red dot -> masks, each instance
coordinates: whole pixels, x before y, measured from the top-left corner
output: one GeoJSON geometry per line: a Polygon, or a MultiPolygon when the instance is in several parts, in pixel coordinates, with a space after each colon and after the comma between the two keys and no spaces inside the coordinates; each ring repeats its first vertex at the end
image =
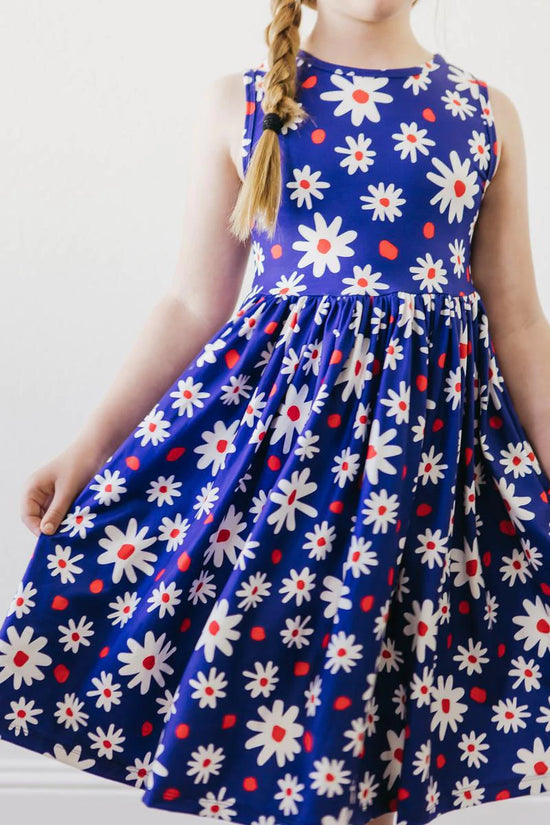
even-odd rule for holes
{"type": "Polygon", "coordinates": [[[502,533],[506,535],[512,536],[516,534],[516,530],[513,524],[510,520],[504,520],[499,523],[499,528],[502,533]]]}
{"type": "Polygon", "coordinates": [[[256,626],[251,628],[250,635],[251,638],[256,641],[261,641],[265,640],[266,636],[265,628],[261,626],[256,626]]]}
{"type": "Polygon", "coordinates": [[[274,259],[279,259],[282,255],[282,246],[279,244],[274,244],[271,248],[271,254],[274,259]]]}
{"type": "Polygon", "coordinates": [[[428,385],[428,381],[427,376],[422,375],[418,375],[416,379],[416,385],[419,391],[424,391],[426,390],[428,385]]]}
{"type": "Polygon", "coordinates": [[[352,703],[350,698],[346,696],[338,696],[335,700],[332,707],[336,710],[345,710],[350,707],[352,703]]]}
{"type": "Polygon", "coordinates": [[[222,724],[222,728],[225,729],[235,726],[237,719],[236,715],[232,714],[227,714],[223,716],[222,724]]]}
{"type": "Polygon", "coordinates": [[[424,224],[423,229],[423,235],[428,239],[432,239],[435,234],[435,227],[433,223],[428,221],[424,224]]]}
{"type": "Polygon", "coordinates": [[[324,142],[326,134],[324,129],[319,128],[312,131],[311,137],[312,142],[316,144],[320,144],[324,142]]]}
{"type": "Polygon", "coordinates": [[[311,751],[313,747],[313,737],[311,733],[312,732],[306,731],[303,738],[304,748],[307,752],[311,752],[311,751]]]}
{"type": "Polygon", "coordinates": [[[374,595],[365,595],[361,600],[360,604],[361,608],[364,612],[368,612],[373,608],[374,602],[374,595]]]}
{"type": "Polygon", "coordinates": [[[273,455],[269,457],[267,461],[267,465],[270,469],[275,471],[279,470],[281,466],[281,462],[279,457],[273,455]]]}
{"type": "Polygon", "coordinates": [[[240,357],[239,353],[235,349],[231,349],[225,353],[224,359],[226,364],[228,368],[233,368],[238,361],[240,357]]]}
{"type": "Polygon", "coordinates": [[[330,503],[329,508],[330,512],[338,514],[343,512],[344,506],[343,502],[341,501],[335,501],[330,503]]]}
{"type": "Polygon", "coordinates": [[[153,725],[150,721],[146,721],[142,724],[141,731],[141,735],[144,736],[148,736],[152,733],[153,729],[153,725]]]}
{"type": "Polygon", "coordinates": [[[305,79],[302,83],[302,87],[307,89],[315,87],[317,83],[318,79],[316,75],[310,75],[309,77],[305,78],[305,79]]]}
{"type": "Polygon", "coordinates": [[[136,456],[128,456],[125,461],[126,464],[128,468],[132,470],[136,470],[139,469],[140,463],[139,458],[136,456]]]}
{"type": "Polygon", "coordinates": [[[500,658],[504,655],[506,650],[506,646],[502,643],[498,645],[497,652],[498,657],[500,658]]]}
{"type": "Polygon", "coordinates": [[[479,703],[484,703],[487,699],[487,693],[485,689],[477,686],[473,686],[470,691],[470,697],[475,701],[479,703]]]}
{"type": "Polygon", "coordinates": [[[436,118],[436,116],[432,109],[428,107],[427,107],[423,110],[422,115],[424,119],[430,122],[435,122],[436,118]]]}
{"type": "Polygon", "coordinates": [[[185,572],[189,567],[191,563],[191,559],[189,555],[186,551],[183,551],[178,558],[177,562],[177,566],[180,571],[185,572]]]}
{"type": "Polygon", "coordinates": [[[421,516],[426,516],[431,514],[432,512],[432,507],[427,503],[423,503],[418,505],[416,509],[416,513],[421,516]]]}
{"type": "Polygon", "coordinates": [[[272,563],[276,564],[280,563],[280,562],[282,558],[282,551],[279,549],[274,549],[271,554],[271,557],[272,563]]]}
{"type": "Polygon", "coordinates": [[[177,738],[181,739],[185,739],[189,736],[190,730],[189,725],[185,723],[181,723],[177,725],[175,733],[177,738]]]}
{"type": "Polygon", "coordinates": [[[185,452],[185,447],[174,447],[167,453],[166,460],[170,462],[177,461],[185,452]]]}
{"type": "Polygon", "coordinates": [[[328,426],[332,428],[338,428],[341,424],[341,414],[335,413],[328,416],[327,421],[328,426]]]}
{"type": "Polygon", "coordinates": [[[330,359],[329,364],[337,364],[341,362],[342,360],[342,355],[343,357],[342,351],[338,350],[334,350],[332,354],[330,359]]]}
{"type": "Polygon", "coordinates": [[[65,610],[68,605],[68,600],[65,596],[56,595],[52,601],[52,606],[51,604],[52,609],[57,610],[65,610]]]}
{"type": "Polygon", "coordinates": [[[56,680],[60,683],[64,682],[68,679],[70,672],[68,668],[63,664],[58,664],[54,669],[54,676],[56,680]]]}
{"type": "Polygon", "coordinates": [[[500,429],[503,425],[503,421],[501,417],[496,415],[489,417],[489,423],[492,428],[496,429],[500,429]]]}
{"type": "Polygon", "coordinates": [[[109,648],[110,647],[106,646],[102,648],[99,654],[100,659],[101,658],[105,658],[108,654],[109,652],[109,648]]]}
{"type": "Polygon", "coordinates": [[[256,105],[255,101],[248,101],[246,102],[245,111],[246,115],[250,115],[254,113],[256,106],[256,105]]]}
{"type": "Polygon", "coordinates": [[[309,671],[310,667],[308,661],[297,661],[294,665],[294,675],[298,676],[302,676],[306,675],[309,671]]]}
{"type": "Polygon", "coordinates": [[[510,798],[510,792],[505,789],[501,791],[496,795],[495,800],[502,800],[510,798]]]}
{"type": "Polygon", "coordinates": [[[183,633],[188,631],[191,626],[191,621],[190,617],[186,617],[181,621],[179,630],[183,633]]]}
{"type": "Polygon", "coordinates": [[[396,259],[398,255],[398,248],[394,244],[387,240],[381,240],[379,244],[379,254],[383,257],[392,260],[396,259]]]}
{"type": "Polygon", "coordinates": [[[104,584],[102,580],[100,579],[96,579],[91,582],[89,586],[90,592],[95,593],[100,593],[103,589],[104,584]]]}
{"type": "Polygon", "coordinates": [[[243,786],[244,790],[249,791],[255,791],[258,787],[258,783],[256,777],[245,777],[243,781],[243,786]]]}
{"type": "Polygon", "coordinates": [[[458,607],[459,613],[463,614],[464,615],[469,614],[470,610],[470,605],[468,601],[463,600],[459,603],[458,607]]]}
{"type": "Polygon", "coordinates": [[[440,768],[444,767],[446,763],[446,759],[444,755],[443,754],[439,754],[436,759],[436,764],[438,768],[440,768]]]}
{"type": "Polygon", "coordinates": [[[168,788],[163,791],[162,798],[167,801],[171,801],[177,799],[180,795],[180,791],[175,788],[168,788]]]}

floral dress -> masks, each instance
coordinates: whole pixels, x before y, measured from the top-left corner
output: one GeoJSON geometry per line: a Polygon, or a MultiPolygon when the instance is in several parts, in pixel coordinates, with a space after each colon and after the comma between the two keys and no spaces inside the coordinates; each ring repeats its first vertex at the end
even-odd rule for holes
{"type": "MultiPolygon", "coordinates": [[[[282,204],[273,238],[253,226],[251,245],[254,267],[252,282],[228,319],[76,497],[55,535],[40,534],[0,629],[0,738],[138,790],[145,806],[250,825],[361,825],[387,811],[397,812],[397,822],[420,825],[450,810],[550,791],[550,482],[533,451],[506,387],[470,262],[471,243],[483,198],[496,170],[499,146],[486,83],[436,53],[423,66],[367,70],[328,62],[302,49],[297,54],[297,99],[303,113],[281,131],[282,204]]],[[[262,132],[265,60],[242,72],[246,104],[242,144],[244,169],[262,132]]]]}

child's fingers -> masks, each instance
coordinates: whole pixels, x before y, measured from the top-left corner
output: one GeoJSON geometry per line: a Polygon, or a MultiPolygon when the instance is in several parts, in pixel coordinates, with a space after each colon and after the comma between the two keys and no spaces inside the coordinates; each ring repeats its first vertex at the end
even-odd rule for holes
{"type": "Polygon", "coordinates": [[[50,534],[54,533],[65,516],[72,499],[72,495],[70,491],[57,487],[53,498],[40,522],[40,528],[43,533],[50,534]]]}
{"type": "Polygon", "coordinates": [[[36,536],[40,535],[40,521],[52,497],[53,488],[50,492],[31,480],[30,480],[26,486],[21,499],[20,515],[23,522],[36,536]]]}

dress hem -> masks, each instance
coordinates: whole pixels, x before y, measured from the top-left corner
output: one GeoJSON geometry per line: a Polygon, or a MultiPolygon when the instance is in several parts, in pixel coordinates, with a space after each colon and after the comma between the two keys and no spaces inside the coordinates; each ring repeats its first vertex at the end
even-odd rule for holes
{"type": "MultiPolygon", "coordinates": [[[[74,769],[122,784],[131,790],[139,791],[141,795],[140,800],[145,807],[170,811],[174,813],[182,813],[203,819],[205,814],[181,805],[188,802],[195,808],[200,804],[198,800],[212,790],[197,784],[197,796],[177,796],[169,800],[158,799],[153,804],[144,800],[150,789],[123,778],[122,770],[127,772],[132,766],[125,761],[114,758],[103,763],[96,756],[96,765],[89,768],[83,768],[59,758],[53,752],[43,750],[44,745],[53,749],[56,744],[61,745],[67,753],[79,744],[66,745],[56,737],[49,737],[42,732],[31,731],[22,738],[12,730],[0,727],[0,742],[5,741],[49,757],[74,769]],[[108,770],[115,767],[120,770],[108,770]]],[[[370,812],[369,819],[362,818],[361,825],[367,825],[372,820],[387,814],[396,814],[395,825],[428,825],[444,814],[476,808],[488,803],[505,801],[525,796],[532,798],[550,796],[550,791],[531,793],[529,788],[521,789],[516,784],[512,789],[503,787],[507,781],[503,779],[496,782],[480,783],[484,791],[495,787],[510,794],[502,799],[484,799],[477,804],[461,807],[455,805],[451,795],[439,791],[440,797],[450,804],[432,815],[428,814],[416,819],[409,818],[399,819],[398,812],[373,806],[371,812],[363,811],[359,806],[355,806],[365,815],[370,812]]],[[[302,821],[279,816],[277,812],[272,812],[239,802],[236,806],[238,813],[235,819],[218,818],[234,825],[255,825],[261,815],[265,818],[274,817],[276,825],[301,825],[302,821]]],[[[509,776],[508,781],[518,783],[518,776],[509,776]]],[[[342,802],[342,808],[351,808],[350,804],[342,802]]],[[[228,790],[227,799],[232,798],[232,792],[228,790]]],[[[526,779],[540,778],[533,776],[526,779]]],[[[348,824],[353,825],[353,819],[348,824]]]]}

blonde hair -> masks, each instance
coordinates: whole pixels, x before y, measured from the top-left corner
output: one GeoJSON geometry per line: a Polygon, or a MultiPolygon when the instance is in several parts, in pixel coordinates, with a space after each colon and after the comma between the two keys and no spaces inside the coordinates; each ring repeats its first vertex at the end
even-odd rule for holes
{"type": "MultiPolygon", "coordinates": [[[[264,114],[275,113],[282,119],[283,125],[294,119],[307,120],[310,116],[296,99],[297,64],[296,59],[300,43],[300,27],[303,4],[316,11],[317,5],[316,0],[271,0],[272,19],[265,30],[265,37],[268,48],[268,69],[264,75],[262,107],[264,114]]],[[[272,129],[264,129],[254,148],[234,207],[229,219],[230,230],[240,241],[246,241],[255,223],[258,229],[265,231],[269,238],[273,237],[282,196],[281,161],[279,134],[272,129]]],[[[412,6],[418,1],[412,0],[412,6]]]]}
{"type": "MultiPolygon", "coordinates": [[[[264,114],[275,113],[282,119],[283,125],[295,118],[307,119],[308,115],[296,99],[297,55],[300,44],[300,28],[303,4],[315,9],[317,0],[271,0],[272,20],[264,31],[268,49],[268,69],[264,77],[262,106],[264,114]]],[[[231,232],[243,242],[247,239],[254,223],[272,238],[275,228],[282,195],[281,160],[279,134],[272,129],[265,129],[256,143],[247,168],[246,174],[229,221],[231,232]]]]}

